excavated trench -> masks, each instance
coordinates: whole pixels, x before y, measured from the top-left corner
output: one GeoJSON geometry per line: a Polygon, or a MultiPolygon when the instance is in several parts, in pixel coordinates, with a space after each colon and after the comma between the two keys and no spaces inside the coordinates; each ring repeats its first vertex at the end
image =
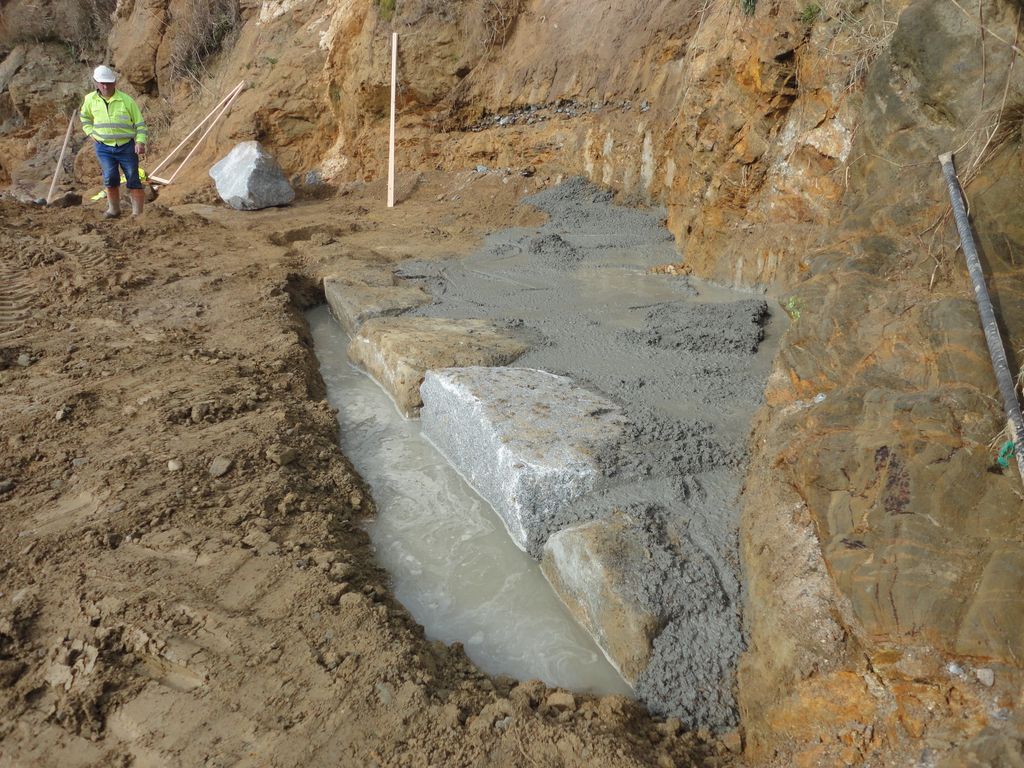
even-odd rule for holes
{"type": "Polygon", "coordinates": [[[750,421],[759,404],[783,320],[762,297],[739,294],[672,274],[652,274],[649,268],[677,258],[661,212],[613,206],[609,194],[578,178],[526,199],[550,217],[542,227],[499,231],[468,259],[402,264],[397,285],[366,285],[350,279],[325,280],[325,292],[337,321],[353,335],[348,353],[375,377],[404,414],[421,416],[420,422],[403,420],[375,384],[344,362],[342,333],[321,308],[309,316],[330,397],[339,411],[344,450],[369,483],[379,511],[371,530],[379,561],[391,572],[397,596],[424,625],[429,636],[461,644],[482,669],[588,691],[628,691],[601,651],[653,713],[679,716],[690,725],[723,729],[736,724],[735,668],[744,645],[741,610],[743,591],[737,546],[738,500],[750,421]]]}
{"type": "Polygon", "coordinates": [[[484,671],[524,679],[539,679],[552,686],[603,693],[628,694],[629,689],[584,630],[576,624],[544,580],[537,563],[516,548],[485,503],[422,435],[418,421],[403,419],[386,393],[368,376],[350,363],[345,353],[349,340],[324,305],[306,313],[330,404],[338,410],[341,448],[371,489],[378,514],[368,527],[377,560],[391,573],[393,592],[434,640],[463,643],[468,656],[484,671]]]}

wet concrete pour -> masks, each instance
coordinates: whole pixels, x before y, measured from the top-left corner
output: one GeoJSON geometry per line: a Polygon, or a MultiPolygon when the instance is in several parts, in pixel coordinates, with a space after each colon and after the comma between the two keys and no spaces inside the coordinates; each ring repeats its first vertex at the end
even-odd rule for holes
{"type": "Polygon", "coordinates": [[[570,520],[597,521],[615,531],[614,537],[568,528],[552,536],[558,545],[545,553],[545,570],[562,597],[611,658],[624,641],[599,629],[625,615],[649,616],[645,630],[629,637],[646,637],[651,647],[628,654],[637,694],[654,712],[677,715],[693,725],[723,728],[736,724],[735,669],[743,644],[741,613],[742,590],[737,549],[738,496],[750,419],[760,403],[777,332],[764,334],[769,315],[766,301],[677,278],[647,274],[649,267],[677,258],[661,212],[615,207],[606,193],[578,178],[525,200],[549,214],[549,222],[538,228],[505,230],[489,237],[481,252],[462,260],[405,263],[399,274],[427,286],[435,302],[412,311],[412,316],[487,319],[533,332],[541,339],[515,365],[565,376],[621,405],[628,426],[621,442],[597,451],[606,479],[571,503],[570,520]],[[580,580],[581,552],[587,569],[601,576],[580,580]],[[609,605],[623,609],[610,617],[595,614],[609,605]],[[580,589],[602,595],[603,599],[580,599],[580,589]],[[589,545],[613,540],[623,546],[589,545]]]}

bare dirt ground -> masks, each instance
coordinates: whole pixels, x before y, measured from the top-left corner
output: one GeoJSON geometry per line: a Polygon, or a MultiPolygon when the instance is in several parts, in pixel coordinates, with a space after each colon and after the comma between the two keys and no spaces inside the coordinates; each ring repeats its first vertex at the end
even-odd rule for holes
{"type": "Polygon", "coordinates": [[[355,186],[327,199],[302,201],[287,209],[240,214],[207,200],[170,208],[157,202],[140,221],[99,219],[99,208],[41,209],[0,201],[0,747],[0,766],[568,765],[723,765],[735,760],[722,741],[683,732],[678,721],[656,722],[629,700],[565,695],[539,683],[489,678],[475,669],[459,648],[432,643],[388,591],[386,574],[375,566],[361,524],[374,505],[337,445],[337,423],[327,403],[301,310],[321,301],[319,281],[324,274],[385,268],[397,260],[465,254],[486,231],[536,220],[538,214],[515,203],[545,180],[468,173],[400,178],[399,206],[388,211],[380,185],[355,186]]]}

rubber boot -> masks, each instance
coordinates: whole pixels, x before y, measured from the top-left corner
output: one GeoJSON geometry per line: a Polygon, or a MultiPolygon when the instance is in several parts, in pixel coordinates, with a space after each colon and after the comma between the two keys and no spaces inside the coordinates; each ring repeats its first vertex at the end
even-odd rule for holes
{"type": "Polygon", "coordinates": [[[128,192],[130,192],[132,211],[132,216],[138,216],[143,213],[145,197],[145,189],[133,189],[128,192]]]}
{"type": "Polygon", "coordinates": [[[120,187],[106,188],[108,205],[106,210],[103,214],[105,218],[115,218],[119,217],[121,212],[120,205],[120,187]]]}

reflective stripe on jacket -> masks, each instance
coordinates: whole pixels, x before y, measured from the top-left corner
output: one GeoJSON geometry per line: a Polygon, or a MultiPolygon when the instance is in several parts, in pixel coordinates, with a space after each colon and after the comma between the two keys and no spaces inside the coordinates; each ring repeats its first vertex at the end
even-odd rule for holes
{"type": "Polygon", "coordinates": [[[138,106],[132,98],[116,89],[109,102],[104,100],[98,91],[91,92],[85,98],[80,111],[80,118],[85,135],[110,146],[120,146],[133,139],[141,143],[148,143],[148,130],[138,106]]]}

